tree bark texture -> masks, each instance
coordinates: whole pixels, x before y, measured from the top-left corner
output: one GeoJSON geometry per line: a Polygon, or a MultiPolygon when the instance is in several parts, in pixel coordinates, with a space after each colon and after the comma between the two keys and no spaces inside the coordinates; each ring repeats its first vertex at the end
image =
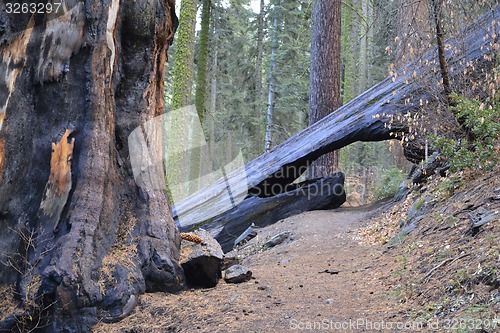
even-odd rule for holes
{"type": "MultiPolygon", "coordinates": [[[[342,4],[341,0],[316,0],[313,9],[313,22],[311,48],[310,91],[310,100],[309,125],[312,125],[332,112],[340,107],[341,97],[340,89],[341,73],[341,66],[340,62],[341,56],[341,8],[342,4]]],[[[321,157],[313,163],[309,172],[309,178],[319,178],[327,176],[334,173],[338,168],[338,152],[331,152],[321,157]]]]}
{"type": "Polygon", "coordinates": [[[195,42],[195,35],[197,8],[197,0],[184,0],[181,2],[180,17],[180,23],[179,30],[176,37],[176,47],[174,71],[173,93],[172,98],[172,110],[176,110],[192,104],[192,93],[194,64],[195,42]]]}
{"type": "MultiPolygon", "coordinates": [[[[124,308],[133,304],[141,293],[159,291],[177,291],[185,285],[182,270],[178,264],[180,237],[171,217],[166,191],[139,187],[133,178],[127,141],[130,133],[146,121],[163,113],[163,87],[167,50],[176,28],[175,0],[145,0],[129,1],[109,0],[64,1],[59,14],[33,15],[6,14],[0,18],[0,104],[0,225],[3,231],[0,237],[0,284],[23,284],[28,277],[18,275],[19,267],[33,267],[31,278],[36,284],[36,307],[43,308],[43,312],[24,306],[25,312],[6,316],[0,327],[7,328],[27,315],[48,317],[48,332],[89,332],[92,325],[99,319],[112,320],[123,316],[124,308]],[[15,254],[27,248],[20,236],[22,230],[34,230],[33,241],[24,263],[15,254]]],[[[161,153],[161,136],[148,138],[150,146],[161,153]]]]}

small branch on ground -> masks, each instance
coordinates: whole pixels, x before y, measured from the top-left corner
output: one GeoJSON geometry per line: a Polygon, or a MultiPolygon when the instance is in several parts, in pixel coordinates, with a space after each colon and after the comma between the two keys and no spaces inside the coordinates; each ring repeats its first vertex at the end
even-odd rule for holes
{"type": "Polygon", "coordinates": [[[428,283],[433,274],[435,273],[437,269],[448,264],[452,264],[456,261],[468,256],[472,254],[464,254],[454,258],[449,258],[445,260],[430,270],[423,279],[423,283],[428,283]]]}

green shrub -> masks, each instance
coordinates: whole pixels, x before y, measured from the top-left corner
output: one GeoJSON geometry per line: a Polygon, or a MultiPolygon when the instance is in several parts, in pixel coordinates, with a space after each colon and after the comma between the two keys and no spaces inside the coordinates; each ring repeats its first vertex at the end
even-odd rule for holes
{"type": "Polygon", "coordinates": [[[399,189],[399,185],[402,183],[405,178],[405,176],[402,170],[395,168],[387,169],[377,183],[375,190],[375,195],[377,199],[383,199],[388,197],[393,196],[397,193],[399,189]]]}
{"type": "Polygon", "coordinates": [[[498,158],[495,149],[500,133],[500,101],[496,101],[489,106],[477,100],[469,99],[456,95],[452,96],[456,104],[451,108],[457,118],[464,121],[464,126],[473,138],[473,142],[469,142],[465,136],[462,138],[447,138],[443,136],[432,136],[430,137],[433,148],[437,149],[441,154],[449,160],[451,172],[471,168],[479,168],[487,170],[491,170],[498,162],[498,158]]]}
{"type": "Polygon", "coordinates": [[[449,197],[453,195],[458,189],[465,185],[465,181],[459,178],[455,177],[450,177],[445,180],[437,186],[437,189],[442,192],[445,196],[445,197],[449,197]]]}

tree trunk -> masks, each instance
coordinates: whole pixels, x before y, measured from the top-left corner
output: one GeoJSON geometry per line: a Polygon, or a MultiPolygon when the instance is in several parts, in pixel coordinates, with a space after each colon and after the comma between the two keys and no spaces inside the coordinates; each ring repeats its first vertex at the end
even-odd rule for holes
{"type": "Polygon", "coordinates": [[[209,118],[209,122],[208,124],[210,129],[209,140],[209,149],[211,158],[210,161],[211,161],[210,170],[214,170],[215,164],[215,128],[216,122],[215,122],[217,103],[217,80],[218,58],[218,36],[215,34],[217,33],[215,29],[213,29],[213,39],[214,43],[212,49],[213,49],[212,60],[211,78],[210,93],[210,111],[211,115],[209,118]]]}
{"type": "Polygon", "coordinates": [[[357,95],[356,90],[353,83],[356,82],[356,61],[358,45],[358,40],[357,35],[359,23],[358,24],[359,18],[353,9],[356,5],[355,1],[351,0],[345,0],[342,15],[343,24],[342,28],[342,39],[341,44],[343,55],[341,62],[341,104],[345,104],[357,95]]]}
{"type": "Polygon", "coordinates": [[[443,86],[446,98],[448,99],[448,104],[450,104],[452,91],[450,83],[447,65],[445,52],[444,39],[444,34],[442,26],[442,6],[441,1],[431,0],[433,9],[433,15],[436,31],[436,37],[438,48],[438,55],[443,86]]]}
{"type": "Polygon", "coordinates": [[[375,52],[375,48],[376,44],[374,41],[375,33],[374,29],[376,17],[375,19],[374,1],[368,1],[367,4],[367,21],[368,19],[367,28],[368,47],[367,51],[369,62],[367,74],[367,84],[366,88],[374,84],[373,75],[375,65],[374,64],[375,52]]]}
{"type": "Polygon", "coordinates": [[[297,184],[289,185],[286,192],[273,196],[263,198],[258,196],[249,196],[242,201],[239,205],[215,218],[203,226],[203,229],[211,233],[221,245],[224,252],[230,251],[235,244],[235,240],[249,227],[253,225],[260,227],[268,226],[288,217],[308,211],[339,208],[346,200],[346,195],[344,189],[344,176],[341,172],[321,179],[312,180],[297,184]]]}
{"type": "Polygon", "coordinates": [[[174,72],[173,94],[172,99],[172,110],[176,110],[189,105],[192,103],[193,68],[194,56],[194,48],[197,6],[197,0],[182,0],[180,12],[180,25],[176,40],[176,48],[174,72]]]}
{"type": "Polygon", "coordinates": [[[368,88],[367,83],[368,71],[368,37],[370,26],[369,19],[370,21],[368,9],[369,5],[368,0],[362,0],[361,2],[362,16],[363,22],[361,30],[360,43],[359,66],[360,75],[358,85],[359,83],[359,91],[362,92],[368,88]]]}
{"type": "MultiPolygon", "coordinates": [[[[260,147],[261,142],[262,138],[262,127],[263,121],[261,121],[262,115],[261,109],[262,107],[262,70],[264,50],[264,14],[265,16],[264,7],[264,0],[260,0],[260,12],[258,16],[258,22],[257,45],[257,56],[255,70],[255,95],[254,108],[255,116],[258,122],[255,133],[256,133],[256,139],[258,139],[258,143],[257,147],[260,147]]],[[[256,152],[259,156],[260,151],[256,152]]]]}
{"type": "Polygon", "coordinates": [[[271,149],[272,143],[274,107],[275,99],[275,78],[276,66],[277,62],[276,59],[276,55],[278,44],[277,38],[278,30],[278,9],[279,3],[274,6],[274,16],[273,31],[271,57],[271,62],[269,78],[269,83],[267,113],[266,127],[265,140],[265,144],[264,151],[267,152],[271,149]]]}
{"type": "MultiPolygon", "coordinates": [[[[167,174],[167,182],[170,198],[174,200],[178,198],[187,196],[190,191],[194,191],[195,184],[189,180],[193,179],[198,179],[199,169],[199,164],[198,159],[192,150],[184,148],[197,145],[196,139],[199,139],[192,135],[186,135],[186,131],[188,131],[189,117],[184,117],[183,111],[188,114],[188,110],[184,110],[174,116],[176,119],[170,122],[168,132],[168,163],[170,167],[167,174]],[[179,138],[185,139],[179,142],[179,138]]],[[[173,84],[172,104],[171,109],[173,111],[186,107],[191,106],[193,102],[192,96],[195,46],[195,35],[197,8],[198,0],[182,0],[181,3],[179,23],[179,30],[175,39],[176,44],[175,63],[173,73],[174,77],[173,84]]]]}
{"type": "MultiPolygon", "coordinates": [[[[197,75],[195,97],[195,104],[198,116],[198,119],[194,120],[196,122],[204,123],[205,115],[207,110],[206,106],[207,98],[207,75],[210,28],[211,0],[203,0],[202,3],[201,28],[199,38],[199,45],[196,58],[197,58],[197,75]]],[[[199,190],[200,185],[199,180],[203,173],[203,151],[198,149],[190,149],[191,158],[190,159],[189,181],[190,179],[189,193],[193,193],[199,190]]],[[[188,137],[195,139],[193,143],[195,148],[201,146],[204,137],[199,135],[193,134],[188,137]]],[[[198,128],[193,126],[192,128],[198,128]]]]}
{"type": "Polygon", "coordinates": [[[208,55],[209,51],[210,20],[211,10],[211,0],[203,0],[203,5],[201,21],[200,41],[197,59],[197,81],[195,102],[201,123],[204,123],[204,116],[206,111],[207,81],[208,55]]]}
{"type": "MultiPolygon", "coordinates": [[[[341,71],[340,65],[341,51],[341,0],[316,0],[313,10],[313,20],[312,39],[311,44],[310,103],[309,124],[311,125],[339,108],[341,99],[340,89],[341,71]]],[[[332,152],[321,157],[313,163],[309,172],[309,178],[320,178],[334,173],[338,168],[338,152],[332,152]]]]}
{"type": "MultiPolygon", "coordinates": [[[[58,14],[30,16],[8,14],[2,18],[7,28],[0,33],[0,225],[4,231],[0,237],[0,285],[17,283],[21,297],[24,307],[15,314],[2,314],[1,330],[23,323],[27,329],[41,319],[48,325],[46,332],[88,332],[97,321],[119,319],[136,304],[138,295],[147,292],[180,290],[184,283],[183,272],[178,264],[180,236],[173,223],[164,186],[162,165],[153,166],[150,171],[158,176],[156,186],[140,186],[134,180],[128,143],[129,135],[146,121],[163,113],[163,85],[167,50],[177,25],[173,1],[149,1],[88,0],[80,2],[67,0],[58,14]]],[[[148,137],[149,148],[161,153],[162,141],[160,136],[148,137]]]]}

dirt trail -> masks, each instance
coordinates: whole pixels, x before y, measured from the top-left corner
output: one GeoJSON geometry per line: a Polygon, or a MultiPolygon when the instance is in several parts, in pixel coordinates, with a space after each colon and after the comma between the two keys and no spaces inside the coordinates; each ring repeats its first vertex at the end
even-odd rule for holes
{"type": "Polygon", "coordinates": [[[243,263],[252,270],[254,278],[249,282],[237,285],[226,284],[223,280],[216,288],[208,290],[192,290],[176,295],[152,294],[142,296],[139,305],[132,315],[119,323],[111,325],[99,324],[94,332],[283,332],[299,331],[386,332],[397,331],[379,325],[386,325],[397,315],[397,299],[391,296],[391,287],[387,279],[396,268],[396,264],[393,259],[382,254],[382,248],[359,244],[353,237],[355,230],[365,225],[369,217],[381,212],[384,208],[376,205],[359,209],[343,208],[331,211],[309,212],[289,218],[269,227],[260,230],[256,242],[263,243],[268,237],[288,230],[293,234],[287,242],[265,251],[256,251],[256,245],[241,251],[245,257],[243,263]]]}

